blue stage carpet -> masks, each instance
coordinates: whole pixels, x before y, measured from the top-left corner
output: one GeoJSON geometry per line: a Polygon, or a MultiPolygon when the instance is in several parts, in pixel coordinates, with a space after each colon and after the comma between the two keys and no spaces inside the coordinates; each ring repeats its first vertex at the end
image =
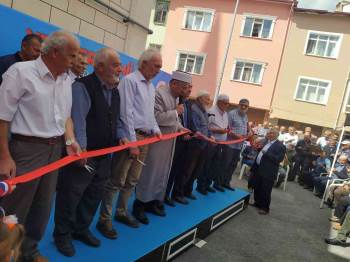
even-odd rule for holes
{"type": "Polygon", "coordinates": [[[102,241],[101,247],[97,248],[89,247],[77,241],[73,241],[76,251],[76,255],[72,258],[65,257],[58,252],[54,245],[52,236],[53,228],[53,217],[52,215],[46,232],[46,236],[41,243],[40,248],[43,255],[49,257],[51,262],[79,261],[83,262],[96,261],[112,261],[125,262],[134,261],[148,253],[161,245],[171,239],[186,231],[214,214],[222,210],[248,195],[246,191],[237,189],[233,192],[227,191],[223,193],[219,192],[205,196],[196,193],[197,200],[191,201],[189,205],[183,205],[179,204],[174,208],[166,206],[167,217],[163,218],[148,214],[151,223],[147,226],[143,225],[136,229],[130,228],[114,221],[117,230],[119,235],[117,240],[109,240],[103,237],[95,228],[97,215],[91,228],[92,232],[102,241]]]}

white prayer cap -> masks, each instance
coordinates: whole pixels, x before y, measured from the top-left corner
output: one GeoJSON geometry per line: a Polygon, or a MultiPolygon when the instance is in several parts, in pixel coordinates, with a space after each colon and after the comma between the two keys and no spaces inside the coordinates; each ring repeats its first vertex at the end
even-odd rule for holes
{"type": "Polygon", "coordinates": [[[348,140],[344,140],[344,142],[343,140],[341,144],[345,145],[350,144],[350,141],[348,140]]]}
{"type": "Polygon", "coordinates": [[[225,101],[229,102],[229,96],[225,94],[219,94],[217,98],[217,101],[225,101]]]}
{"type": "Polygon", "coordinates": [[[199,90],[197,93],[196,99],[197,98],[199,98],[203,96],[210,96],[210,93],[208,91],[204,90],[199,90]]]}
{"type": "Polygon", "coordinates": [[[181,71],[173,71],[172,74],[172,79],[184,82],[190,84],[192,84],[192,76],[189,74],[185,72],[181,71]]]}

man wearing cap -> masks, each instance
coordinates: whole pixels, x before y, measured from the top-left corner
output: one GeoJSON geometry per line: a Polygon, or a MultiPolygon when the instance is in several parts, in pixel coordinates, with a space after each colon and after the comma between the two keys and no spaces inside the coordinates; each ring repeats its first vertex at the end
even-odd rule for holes
{"type": "MultiPolygon", "coordinates": [[[[229,129],[230,129],[228,138],[229,140],[241,138],[247,136],[249,131],[248,128],[248,120],[247,113],[249,106],[249,101],[244,98],[239,101],[238,108],[231,110],[228,114],[229,129]]],[[[224,153],[226,160],[224,161],[225,165],[224,168],[224,173],[222,181],[222,186],[227,189],[234,190],[230,185],[230,181],[238,163],[243,142],[239,143],[228,145],[228,149],[226,153],[224,153]]]]}
{"type": "MultiPolygon", "coordinates": [[[[143,206],[145,210],[159,216],[165,216],[163,201],[164,200],[167,184],[172,162],[173,154],[175,147],[175,139],[171,139],[152,144],[149,147],[149,151],[145,161],[145,167],[143,168],[139,182],[136,188],[136,198],[134,208],[136,207],[143,206]]],[[[178,97],[183,96],[185,91],[192,82],[191,75],[180,71],[174,71],[169,86],[165,86],[156,90],[154,111],[156,120],[160,129],[163,134],[175,133],[184,129],[179,120],[179,115],[183,114],[184,108],[184,104],[178,104],[178,97]]],[[[145,220],[135,216],[142,224],[145,220]]]]}
{"type": "MultiPolygon", "coordinates": [[[[224,192],[224,188],[222,187],[223,173],[222,165],[223,161],[223,153],[225,145],[209,144],[208,147],[208,155],[205,166],[197,181],[199,187],[207,191],[214,190],[210,186],[214,180],[214,188],[219,191],[224,192]]],[[[228,125],[228,120],[227,111],[229,104],[229,97],[224,94],[220,94],[217,98],[217,103],[212,108],[208,110],[209,120],[209,128],[215,138],[216,141],[227,141],[228,125]]]]}

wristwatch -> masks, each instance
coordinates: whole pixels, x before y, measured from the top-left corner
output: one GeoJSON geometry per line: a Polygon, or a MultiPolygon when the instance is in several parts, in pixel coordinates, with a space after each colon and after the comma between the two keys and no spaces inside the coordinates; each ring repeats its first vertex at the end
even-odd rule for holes
{"type": "Polygon", "coordinates": [[[71,146],[74,142],[75,144],[75,140],[73,139],[67,139],[65,143],[66,146],[71,146]]]}

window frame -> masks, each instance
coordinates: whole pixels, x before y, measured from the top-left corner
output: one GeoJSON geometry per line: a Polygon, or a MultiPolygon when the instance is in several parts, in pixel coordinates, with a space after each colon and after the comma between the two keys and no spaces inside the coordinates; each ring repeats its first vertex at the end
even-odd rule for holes
{"type": "Polygon", "coordinates": [[[323,79],[306,76],[299,76],[298,79],[295,90],[294,96],[294,100],[296,101],[314,104],[319,105],[327,106],[331,89],[332,87],[332,81],[330,80],[323,79]],[[323,82],[328,83],[328,87],[326,89],[324,102],[310,101],[298,98],[297,99],[297,94],[299,87],[301,79],[304,79],[314,81],[323,82]]]}
{"type": "MultiPolygon", "coordinates": [[[[175,66],[174,70],[179,70],[178,67],[178,65],[181,53],[182,54],[198,56],[202,56],[203,57],[203,61],[200,73],[199,74],[194,72],[186,72],[193,75],[199,75],[199,76],[203,75],[204,70],[205,66],[206,59],[208,54],[199,52],[194,52],[182,50],[177,50],[176,53],[176,59],[175,66]]],[[[194,65],[193,69],[195,67],[195,63],[194,65]]]]}
{"type": "Polygon", "coordinates": [[[350,98],[350,81],[347,81],[347,84],[346,88],[347,88],[345,100],[343,111],[344,113],[349,114],[350,114],[350,103],[348,103],[350,98]]]}
{"type": "Polygon", "coordinates": [[[154,9],[154,13],[153,22],[155,25],[165,25],[167,21],[169,11],[170,1],[171,0],[156,0],[156,4],[154,9]],[[161,22],[155,21],[157,9],[156,10],[157,4],[160,2],[169,4],[168,5],[168,9],[166,13],[166,16],[164,22],[161,22]]]}
{"type": "MultiPolygon", "coordinates": [[[[244,37],[248,38],[266,40],[272,40],[276,22],[277,21],[277,17],[275,16],[269,16],[257,14],[249,13],[244,13],[243,16],[240,34],[240,37],[244,37]],[[261,19],[266,20],[270,20],[272,21],[270,30],[269,35],[269,37],[267,38],[260,37],[246,36],[243,34],[246,21],[247,18],[261,19]]],[[[263,29],[263,24],[262,27],[263,29]]],[[[253,26],[252,29],[253,31],[253,26]]],[[[254,23],[253,24],[254,26],[254,23]]]]}
{"type": "Polygon", "coordinates": [[[149,43],[149,48],[157,49],[158,50],[161,52],[163,45],[154,43],[149,43]]]}
{"type": "MultiPolygon", "coordinates": [[[[184,30],[188,30],[200,32],[211,33],[213,25],[215,13],[216,10],[215,9],[203,8],[201,7],[185,6],[184,17],[183,16],[182,29],[184,30]],[[191,28],[186,28],[186,23],[189,10],[190,11],[208,13],[212,14],[211,15],[210,26],[208,31],[203,30],[199,30],[191,28]]],[[[204,19],[203,21],[202,19],[202,25],[203,23],[204,19]]]]}
{"type": "Polygon", "coordinates": [[[307,56],[324,58],[329,59],[338,59],[342,43],[343,38],[343,34],[341,33],[328,32],[324,31],[320,31],[308,30],[308,31],[304,47],[304,51],[303,54],[307,56]],[[317,34],[333,36],[338,36],[339,38],[338,42],[336,46],[336,54],[334,57],[324,56],[313,54],[307,54],[307,48],[309,40],[311,34],[317,34]]]}
{"type": "MultiPolygon", "coordinates": [[[[256,61],[243,59],[235,58],[237,59],[234,59],[233,67],[232,71],[231,80],[232,81],[249,84],[262,86],[263,78],[267,65],[267,63],[265,62],[256,61]],[[237,62],[250,63],[255,64],[263,66],[262,67],[259,78],[259,82],[257,83],[246,81],[234,79],[234,77],[236,69],[237,62]]],[[[242,74],[241,77],[239,78],[242,78],[242,74]]],[[[243,74],[243,71],[242,72],[243,74]]]]}

